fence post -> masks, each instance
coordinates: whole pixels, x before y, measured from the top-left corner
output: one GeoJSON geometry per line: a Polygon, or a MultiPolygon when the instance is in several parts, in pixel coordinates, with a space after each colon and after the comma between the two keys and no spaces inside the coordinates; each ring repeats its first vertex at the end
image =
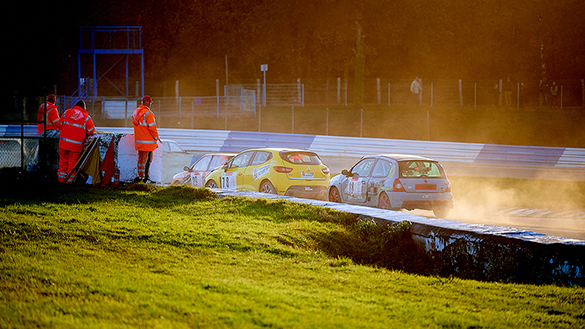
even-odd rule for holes
{"type": "Polygon", "coordinates": [[[563,85],[561,85],[560,89],[561,93],[560,98],[560,108],[562,111],[563,105],[563,85]]]}
{"type": "Polygon", "coordinates": [[[459,95],[459,105],[462,106],[463,106],[463,102],[462,89],[462,81],[460,78],[458,83],[459,95]]]}
{"type": "Polygon", "coordinates": [[[301,78],[297,78],[297,98],[299,103],[302,103],[301,85],[300,79],[301,78]]]}
{"type": "Polygon", "coordinates": [[[391,90],[390,83],[388,83],[388,107],[390,107],[391,103],[391,90]]]}
{"type": "Polygon", "coordinates": [[[337,79],[337,104],[340,104],[341,102],[341,82],[339,76],[337,79]]]}
{"type": "Polygon", "coordinates": [[[380,82],[380,78],[377,78],[377,99],[378,105],[381,105],[381,93],[380,82]]]}
{"type": "Polygon", "coordinates": [[[360,127],[360,138],[363,137],[363,109],[361,109],[360,127]]]}
{"type": "Polygon", "coordinates": [[[502,106],[502,89],[503,83],[501,78],[499,81],[498,89],[499,93],[498,104],[500,106],[502,106]]]}
{"type": "Polygon", "coordinates": [[[585,107],[585,80],[583,79],[581,79],[582,95],[582,106],[585,107]]]}
{"type": "Polygon", "coordinates": [[[159,119],[159,123],[157,124],[157,128],[160,127],[162,127],[162,118],[163,116],[161,110],[161,101],[159,100],[157,100],[158,106],[159,119]]]}
{"type": "Polygon", "coordinates": [[[216,90],[217,108],[217,117],[219,120],[220,116],[219,108],[220,106],[220,102],[219,85],[219,79],[216,79],[216,90]]]}
{"type": "Polygon", "coordinates": [[[434,101],[434,83],[431,83],[431,107],[433,107],[434,101]]]}
{"type": "Polygon", "coordinates": [[[258,132],[261,132],[261,110],[262,106],[260,103],[258,111],[258,132]]]}
{"type": "Polygon", "coordinates": [[[194,129],[194,112],[195,100],[193,100],[191,106],[191,129],[194,129]]]}
{"type": "Polygon", "coordinates": [[[348,96],[348,81],[346,80],[344,81],[345,87],[344,86],[345,100],[345,105],[347,108],[348,96]]]}
{"type": "Polygon", "coordinates": [[[291,120],[292,124],[292,134],[294,134],[294,106],[292,106],[291,120]]]}
{"type": "Polygon", "coordinates": [[[328,137],[328,133],[329,117],[329,108],[326,108],[326,134],[328,137]]]}
{"type": "Polygon", "coordinates": [[[520,99],[520,83],[517,83],[517,110],[519,109],[520,99]]]}

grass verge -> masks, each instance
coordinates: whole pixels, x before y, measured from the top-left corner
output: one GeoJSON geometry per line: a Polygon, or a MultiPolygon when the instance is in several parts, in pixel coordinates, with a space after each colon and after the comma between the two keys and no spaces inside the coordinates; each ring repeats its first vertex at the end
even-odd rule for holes
{"type": "Polygon", "coordinates": [[[118,190],[62,187],[22,186],[5,186],[0,196],[0,327],[112,327],[222,328],[227,327],[325,328],[452,327],[558,327],[572,328],[585,326],[585,289],[578,287],[538,286],[482,282],[408,273],[419,271],[426,261],[415,249],[401,243],[406,223],[382,229],[369,222],[335,210],[278,200],[235,198],[217,199],[210,190],[185,187],[156,187],[134,183],[118,190]]]}

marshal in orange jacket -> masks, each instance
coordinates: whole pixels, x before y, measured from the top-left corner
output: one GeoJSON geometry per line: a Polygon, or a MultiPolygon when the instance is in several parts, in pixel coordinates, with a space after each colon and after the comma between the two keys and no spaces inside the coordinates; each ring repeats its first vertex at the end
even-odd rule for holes
{"type": "Polygon", "coordinates": [[[139,105],[134,112],[132,118],[134,127],[135,147],[136,151],[154,151],[158,147],[157,142],[159,139],[155,118],[153,113],[146,105],[139,105]]]}
{"type": "Polygon", "coordinates": [[[88,112],[80,106],[77,105],[69,109],[60,117],[61,131],[59,145],[60,149],[77,152],[81,152],[83,149],[83,143],[87,135],[95,133],[95,126],[88,112]]]}
{"type": "MultiPolygon", "coordinates": [[[[38,110],[37,117],[37,121],[42,122],[46,121],[46,126],[47,130],[60,130],[59,114],[57,108],[57,106],[53,103],[49,101],[40,105],[38,110]],[[44,110],[48,109],[48,111],[44,110]]],[[[44,133],[45,123],[41,124],[38,124],[38,134],[44,133]]]]}

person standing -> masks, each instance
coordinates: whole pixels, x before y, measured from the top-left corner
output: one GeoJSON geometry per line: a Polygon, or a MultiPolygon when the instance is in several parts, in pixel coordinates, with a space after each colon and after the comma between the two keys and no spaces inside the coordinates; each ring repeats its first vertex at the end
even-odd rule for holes
{"type": "Polygon", "coordinates": [[[509,76],[508,78],[507,76],[506,82],[504,84],[505,107],[511,107],[512,103],[511,99],[512,97],[512,90],[513,86],[509,76]]]}
{"type": "Polygon", "coordinates": [[[410,90],[412,95],[412,99],[414,100],[416,105],[422,105],[422,85],[420,79],[417,77],[415,77],[410,86],[410,90]]]}
{"type": "Polygon", "coordinates": [[[48,95],[46,103],[40,104],[37,115],[37,122],[43,122],[38,124],[38,134],[42,135],[45,130],[45,125],[47,131],[46,136],[50,138],[58,138],[59,136],[60,126],[58,108],[55,104],[56,98],[54,94],[48,95]]]}
{"type": "Polygon", "coordinates": [[[150,107],[153,101],[149,95],[145,95],[142,99],[142,104],[137,107],[132,115],[132,119],[134,128],[135,148],[138,152],[138,161],[137,165],[138,175],[134,182],[150,182],[149,173],[150,165],[152,161],[152,156],[153,152],[158,146],[157,142],[160,140],[154,114],[151,110],[150,107]]]}
{"type": "Polygon", "coordinates": [[[58,181],[62,183],[73,183],[77,175],[73,170],[79,159],[83,150],[84,141],[87,136],[95,133],[95,127],[92,119],[86,109],[86,102],[81,98],[73,107],[69,109],[61,116],[60,120],[61,130],[59,144],[59,158],[58,181]]]}
{"type": "Polygon", "coordinates": [[[551,108],[557,108],[557,102],[558,90],[558,86],[555,81],[553,81],[551,87],[550,85],[551,103],[551,108]]]}

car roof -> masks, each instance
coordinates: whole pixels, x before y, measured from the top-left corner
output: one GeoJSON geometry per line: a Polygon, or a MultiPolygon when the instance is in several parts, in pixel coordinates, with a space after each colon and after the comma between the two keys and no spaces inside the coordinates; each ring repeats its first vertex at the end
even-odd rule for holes
{"type": "Polygon", "coordinates": [[[377,155],[364,156],[364,158],[369,157],[384,157],[392,160],[399,161],[417,160],[432,161],[436,162],[437,161],[430,158],[425,157],[416,155],[404,154],[379,154],[377,155]]]}
{"type": "Polygon", "coordinates": [[[252,148],[250,149],[243,150],[239,153],[241,153],[249,151],[265,151],[280,152],[284,151],[285,152],[293,151],[306,152],[316,153],[316,152],[304,149],[286,148],[252,148]]]}

